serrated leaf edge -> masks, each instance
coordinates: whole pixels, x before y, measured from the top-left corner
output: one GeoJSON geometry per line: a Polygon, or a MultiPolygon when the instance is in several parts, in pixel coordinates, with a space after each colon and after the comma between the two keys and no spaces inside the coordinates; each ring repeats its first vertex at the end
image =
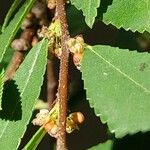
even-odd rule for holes
{"type": "Polygon", "coordinates": [[[146,92],[150,94],[150,90],[149,90],[146,88],[141,84],[137,82],[125,73],[118,68],[116,67],[111,63],[103,57],[96,52],[90,47],[92,46],[88,47],[92,52],[106,63],[116,70],[118,72],[123,75],[123,76],[127,78],[131,81],[137,86],[138,86],[146,92]]]}
{"type": "MultiPolygon", "coordinates": [[[[128,134],[130,134],[131,135],[136,133],[140,131],[143,132],[145,132],[149,130],[150,128],[148,129],[142,130],[144,129],[137,129],[137,131],[127,131],[122,133],[124,134],[120,134],[122,135],[116,133],[116,131],[119,129],[113,129],[115,128],[111,125],[111,121],[109,121],[109,117],[106,115],[102,114],[99,108],[97,107],[95,99],[92,103],[92,101],[90,101],[90,99],[92,99],[88,94],[88,89],[85,85],[84,83],[84,88],[87,92],[87,101],[88,99],[90,104],[91,109],[92,108],[93,108],[96,115],[96,116],[100,117],[101,120],[103,124],[106,124],[106,122],[108,126],[111,133],[114,133],[116,138],[121,138],[128,134]]],[[[91,50],[93,53],[92,46],[88,45],[84,48],[87,48],[91,50]]],[[[130,51],[127,49],[124,49],[129,51],[127,52],[137,53],[137,51],[130,51]]],[[[83,74],[82,77],[81,77],[84,82],[85,80],[83,74]]],[[[82,72],[82,62],[81,63],[81,74],[82,72]]],[[[149,94],[150,92],[150,91],[146,89],[146,90],[149,94]]],[[[143,89],[144,88],[140,86],[143,90],[145,90],[145,88],[143,89]]],[[[148,54],[148,52],[143,52],[146,53],[148,54]]],[[[112,46],[108,46],[106,47],[110,47],[112,46]]],[[[83,57],[82,61],[84,58],[84,55],[83,57]]],[[[115,48],[117,48],[116,46],[115,48]]],[[[141,52],[140,54],[142,54],[141,52]]],[[[136,85],[138,85],[137,83],[136,85]]]]}
{"type": "MultiPolygon", "coordinates": [[[[22,21],[25,16],[23,15],[21,16],[23,16],[20,21],[16,23],[16,27],[13,32],[13,35],[10,36],[8,40],[9,42],[5,45],[4,50],[3,50],[1,55],[0,56],[0,62],[1,62],[3,58],[5,53],[11,42],[11,41],[17,32],[20,26],[19,25],[22,21]]],[[[25,2],[21,8],[19,9],[23,9],[23,7],[26,11],[25,10],[23,14],[26,14],[30,9],[32,5],[33,3],[34,5],[35,0],[30,0],[29,2],[25,2]],[[26,4],[28,6],[29,4],[29,7],[26,7],[26,4]]],[[[6,28],[10,28],[8,27],[13,24],[12,23],[13,20],[9,23],[9,24],[5,29],[2,34],[0,34],[0,39],[2,39],[1,35],[2,36],[4,33],[4,35],[8,33],[6,31],[6,33],[4,32],[8,29],[6,28]]],[[[18,15],[16,14],[13,19],[14,19],[15,19],[17,15],[18,18],[18,15]]]]}
{"type": "Polygon", "coordinates": [[[114,22],[113,24],[112,21],[106,22],[107,21],[103,21],[106,25],[110,26],[111,25],[118,29],[121,29],[122,28],[126,31],[130,31],[135,32],[144,33],[145,31],[149,32],[145,27],[143,30],[135,29],[130,29],[133,27],[126,27],[122,25],[120,26],[115,26],[114,22]]]}
{"type": "MultiPolygon", "coordinates": [[[[39,91],[37,95],[41,94],[40,93],[41,88],[44,78],[45,77],[43,77],[45,72],[43,70],[42,78],[38,91],[39,91]]],[[[20,141],[18,141],[18,143],[17,147],[19,147],[22,137],[23,139],[24,134],[20,137],[20,141]]],[[[30,113],[30,117],[28,118],[27,122],[28,124],[32,115],[32,111],[30,113]]],[[[43,41],[47,39],[44,39],[40,42],[42,42],[40,48],[38,49],[41,49],[42,46],[45,41],[43,41]]],[[[27,124],[25,124],[24,128],[24,132],[27,128],[27,124]]],[[[20,94],[22,97],[23,91],[24,93],[25,88],[24,88],[22,93],[20,94]]],[[[46,63],[44,68],[43,66],[44,70],[46,70],[46,63]]],[[[46,48],[45,50],[48,49],[48,44],[46,48]]],[[[34,105],[33,104],[32,110],[34,109],[34,105]]],[[[40,50],[38,51],[40,52],[40,50]]],[[[36,46],[36,45],[35,44],[35,46],[36,46]]],[[[37,54],[37,53],[36,52],[36,54],[37,54]]],[[[38,55],[37,56],[38,58],[38,55]]],[[[34,63],[35,63],[35,62],[34,61],[34,63]]],[[[31,77],[31,74],[30,75],[31,77]]],[[[28,80],[29,82],[29,79],[28,80]]],[[[27,85],[27,84],[26,83],[26,85],[27,85]]]]}
{"type": "MultiPolygon", "coordinates": [[[[135,27],[130,26],[132,27],[127,27],[123,25],[119,25],[117,26],[112,22],[114,21],[109,20],[111,21],[105,21],[105,19],[101,20],[107,25],[112,25],[116,27],[117,29],[121,29],[122,28],[126,30],[126,31],[130,31],[129,30],[134,32],[139,31],[137,32],[144,33],[145,31],[149,32],[150,32],[150,31],[148,31],[145,27],[143,30],[135,29],[133,28],[135,27]],[[132,29],[131,30],[131,28],[132,28],[132,29]]],[[[112,5],[109,5],[107,10],[104,14],[104,15],[108,13],[107,12],[111,6],[112,5]]],[[[104,17],[103,16],[103,18],[104,18],[104,17]]]]}
{"type": "MultiPolygon", "coordinates": [[[[10,122],[9,120],[6,121],[6,123],[0,136],[0,139],[1,139],[6,129],[7,129],[8,124],[10,122]]],[[[18,90],[21,94],[20,95],[22,100],[22,95],[24,91],[26,89],[24,88],[22,91],[21,90],[19,90],[19,87],[18,90]]],[[[22,137],[24,136],[24,134],[20,137],[20,140],[18,141],[18,144],[17,147],[18,147],[21,141],[22,137]]],[[[29,119],[27,121],[28,124],[30,120],[30,118],[32,114],[32,111],[31,111],[29,119]]],[[[41,86],[39,86],[39,89],[38,90],[39,92],[38,92],[38,96],[40,93],[41,86]]],[[[26,130],[27,127],[26,124],[24,125],[24,131],[26,130]]],[[[43,82],[43,79],[41,80],[41,84],[40,85],[42,85],[43,82]]],[[[45,39],[44,38],[42,42],[44,42],[45,39]]],[[[43,71],[43,76],[44,76],[44,71],[43,71]]],[[[16,84],[17,85],[17,82],[15,81],[16,84]]],[[[42,43],[41,43],[41,46],[42,46],[42,43]]],[[[43,68],[46,69],[46,67],[43,68]]],[[[15,80],[15,77],[14,77],[14,80],[15,80]]],[[[32,110],[33,110],[34,106],[33,107],[32,110]]],[[[45,66],[47,65],[45,64],[45,66]]],[[[39,51],[40,52],[40,50],[39,51]]],[[[47,48],[48,48],[48,47],[47,48]]],[[[40,48],[39,48],[40,49],[40,48]]],[[[38,56],[38,55],[37,55],[38,56]]],[[[28,80],[29,81],[29,80],[28,80]]],[[[18,86],[17,87],[18,87],[18,86]]],[[[15,121],[14,121],[15,122],[15,121]]]]}
{"type": "Polygon", "coordinates": [[[5,17],[4,22],[2,26],[2,32],[3,32],[8,23],[8,22],[11,17],[12,13],[14,13],[14,12],[17,8],[19,5],[21,1],[19,0],[14,0],[14,1],[9,10],[6,16],[5,17]]]}
{"type": "MultiPolygon", "coordinates": [[[[87,14],[82,10],[83,9],[77,6],[76,5],[74,1],[71,1],[71,4],[74,5],[77,9],[82,11],[83,13],[84,18],[85,16],[85,21],[87,25],[88,25],[91,29],[95,21],[95,17],[97,16],[97,9],[99,7],[100,3],[100,1],[98,1],[97,6],[97,7],[96,6],[94,10],[93,10],[95,14],[95,15],[90,23],[88,20],[89,17],[87,17],[87,14]]],[[[88,5],[91,6],[91,4],[88,5]]],[[[91,0],[90,1],[91,3],[91,0]]]]}
{"type": "MultiPolygon", "coordinates": [[[[0,140],[1,138],[3,135],[3,134],[5,131],[7,127],[8,126],[4,127],[4,129],[2,133],[0,135],[0,140]]],[[[16,87],[19,93],[19,91],[18,87],[15,81],[13,79],[15,86],[16,84],[16,87]]],[[[9,120],[3,119],[0,118],[0,120],[5,120],[7,124],[8,122],[9,124],[9,120]]],[[[13,112],[11,117],[12,117],[14,112],[13,112]]],[[[10,122],[14,122],[16,121],[12,121],[10,122]]],[[[17,104],[18,104],[18,103],[17,102],[17,104]]],[[[17,106],[17,105],[16,104],[16,106],[17,106]]]]}

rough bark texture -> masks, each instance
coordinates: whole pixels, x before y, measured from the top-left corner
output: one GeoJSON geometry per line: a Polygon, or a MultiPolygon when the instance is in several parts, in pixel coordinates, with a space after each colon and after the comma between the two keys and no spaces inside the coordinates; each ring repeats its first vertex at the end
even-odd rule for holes
{"type": "Polygon", "coordinates": [[[65,9],[64,5],[65,5],[64,1],[62,0],[56,0],[56,12],[57,16],[60,20],[61,24],[61,33],[62,31],[61,39],[61,43],[62,53],[60,63],[59,81],[58,90],[59,109],[59,125],[58,127],[59,129],[57,141],[57,150],[66,150],[66,119],[67,109],[68,91],[68,68],[69,52],[68,48],[66,44],[66,42],[69,38],[68,26],[67,23],[65,9]]]}

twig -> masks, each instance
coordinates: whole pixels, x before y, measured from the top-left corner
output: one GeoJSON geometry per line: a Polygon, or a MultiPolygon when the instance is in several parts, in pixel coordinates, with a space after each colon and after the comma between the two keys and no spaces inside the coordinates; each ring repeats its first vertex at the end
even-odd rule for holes
{"type": "Polygon", "coordinates": [[[68,46],[67,48],[66,42],[69,38],[69,35],[67,21],[66,16],[64,4],[65,6],[65,4],[63,0],[56,0],[56,12],[57,16],[60,20],[61,24],[61,33],[62,31],[61,39],[61,43],[62,53],[60,61],[60,65],[59,80],[58,91],[59,109],[59,116],[58,118],[59,122],[58,129],[57,147],[56,149],[59,150],[66,150],[66,119],[67,109],[68,91],[68,69],[69,53],[68,46]]]}
{"type": "Polygon", "coordinates": [[[9,66],[8,67],[5,73],[5,81],[10,80],[8,79],[12,79],[12,78],[19,66],[23,60],[24,56],[24,53],[23,53],[19,51],[15,51],[13,55],[12,59],[9,66]]]}
{"type": "Polygon", "coordinates": [[[23,30],[23,32],[21,34],[20,38],[13,41],[11,47],[12,45],[12,47],[15,51],[12,58],[10,63],[6,70],[5,75],[5,81],[10,80],[12,79],[17,69],[18,69],[24,58],[25,51],[26,51],[30,48],[30,44],[32,40],[34,35],[35,35],[36,32],[37,31],[31,28],[30,30],[30,28],[28,29],[23,30]]]}

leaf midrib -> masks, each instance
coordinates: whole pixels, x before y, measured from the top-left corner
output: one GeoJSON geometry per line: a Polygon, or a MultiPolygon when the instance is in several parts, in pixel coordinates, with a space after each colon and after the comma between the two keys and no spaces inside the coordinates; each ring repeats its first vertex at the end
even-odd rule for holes
{"type": "MultiPolygon", "coordinates": [[[[37,51],[36,55],[35,59],[36,58],[34,61],[32,66],[30,70],[33,70],[30,72],[29,73],[29,78],[28,76],[27,81],[23,89],[22,90],[21,95],[20,93],[21,98],[25,90],[30,79],[30,77],[33,71],[35,64],[39,55],[38,54],[40,53],[42,45],[43,45],[44,39],[41,43],[41,44],[38,50],[40,51],[37,51]]],[[[9,120],[5,123],[7,124],[5,125],[3,130],[0,136],[1,139],[4,133],[7,128],[8,125],[10,121],[9,120]]],[[[17,102],[17,104],[16,107],[18,104],[17,102]]],[[[14,111],[15,111],[15,110],[14,109],[14,111]]]]}
{"type": "Polygon", "coordinates": [[[21,98],[26,88],[29,81],[34,68],[36,62],[38,57],[41,50],[41,48],[43,44],[44,40],[41,42],[41,44],[38,50],[39,50],[38,53],[34,54],[37,56],[34,58],[37,58],[33,61],[31,69],[29,71],[29,78],[28,76],[27,81],[23,89],[22,90],[21,95],[20,93],[21,98]]]}
{"type": "Polygon", "coordinates": [[[91,50],[91,52],[92,52],[106,63],[108,64],[114,69],[121,74],[126,78],[132,82],[137,86],[144,90],[144,92],[146,92],[150,94],[150,90],[146,88],[140,83],[136,81],[135,80],[125,73],[119,68],[115,66],[108,60],[92,49],[92,47],[88,46],[89,50],[91,50]]]}

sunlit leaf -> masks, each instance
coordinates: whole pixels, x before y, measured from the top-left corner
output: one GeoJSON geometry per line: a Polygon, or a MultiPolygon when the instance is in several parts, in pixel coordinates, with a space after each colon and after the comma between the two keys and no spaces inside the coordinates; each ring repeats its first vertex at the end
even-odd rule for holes
{"type": "Polygon", "coordinates": [[[2,33],[6,27],[7,26],[10,19],[14,12],[21,2],[21,0],[14,0],[13,5],[12,3],[11,7],[8,12],[4,20],[4,22],[2,28],[2,33]]]}
{"type": "Polygon", "coordinates": [[[107,11],[104,15],[104,17],[103,21],[108,24],[110,23],[114,25],[118,28],[122,27],[126,29],[127,30],[129,30],[143,32],[146,30],[149,32],[150,32],[150,0],[113,0],[112,3],[113,4],[109,6],[107,11]]]}
{"type": "Polygon", "coordinates": [[[80,8],[83,12],[84,17],[85,15],[85,21],[90,28],[92,28],[93,24],[95,20],[95,18],[97,15],[97,8],[98,8],[100,4],[100,0],[71,0],[71,2],[76,8],[80,10],[80,8]]]}
{"type": "Polygon", "coordinates": [[[83,58],[81,70],[84,81],[84,85],[87,90],[87,96],[92,107],[94,107],[96,114],[99,115],[103,123],[107,123],[109,128],[111,132],[115,133],[116,137],[121,137],[129,133],[135,133],[141,131],[146,131],[150,130],[150,117],[149,119],[150,111],[150,86],[149,82],[150,82],[149,78],[150,74],[150,55],[147,53],[139,53],[136,51],[130,51],[112,47],[106,46],[102,46],[98,45],[100,46],[95,46],[86,48],[84,58],[83,58]]]}
{"type": "Polygon", "coordinates": [[[0,62],[1,62],[6,51],[12,41],[18,30],[24,18],[31,8],[35,1],[36,0],[27,0],[19,10],[9,24],[5,29],[3,32],[0,36],[0,62]]]}
{"type": "MultiPolygon", "coordinates": [[[[39,95],[41,86],[43,82],[43,74],[44,76],[47,60],[47,56],[48,42],[47,40],[43,40],[40,42],[32,48],[21,65],[19,69],[18,69],[14,78],[15,81],[20,93],[21,99],[21,109],[20,107],[18,108],[19,102],[16,102],[13,96],[9,97],[10,93],[5,96],[9,96],[6,100],[6,105],[10,104],[7,102],[10,101],[10,97],[12,102],[14,101],[11,115],[8,107],[7,109],[6,112],[1,112],[0,129],[0,141],[1,149],[3,149],[12,150],[17,148],[24,133],[26,129],[26,126],[29,122],[35,102],[39,95]],[[8,114],[5,118],[5,114],[8,110],[8,114]],[[20,114],[19,112],[18,114],[18,109],[19,109],[20,114]],[[8,145],[9,142],[9,147],[8,145]]],[[[11,104],[9,107],[12,107],[11,104]]],[[[12,93],[15,94],[16,92],[12,93]]]]}

